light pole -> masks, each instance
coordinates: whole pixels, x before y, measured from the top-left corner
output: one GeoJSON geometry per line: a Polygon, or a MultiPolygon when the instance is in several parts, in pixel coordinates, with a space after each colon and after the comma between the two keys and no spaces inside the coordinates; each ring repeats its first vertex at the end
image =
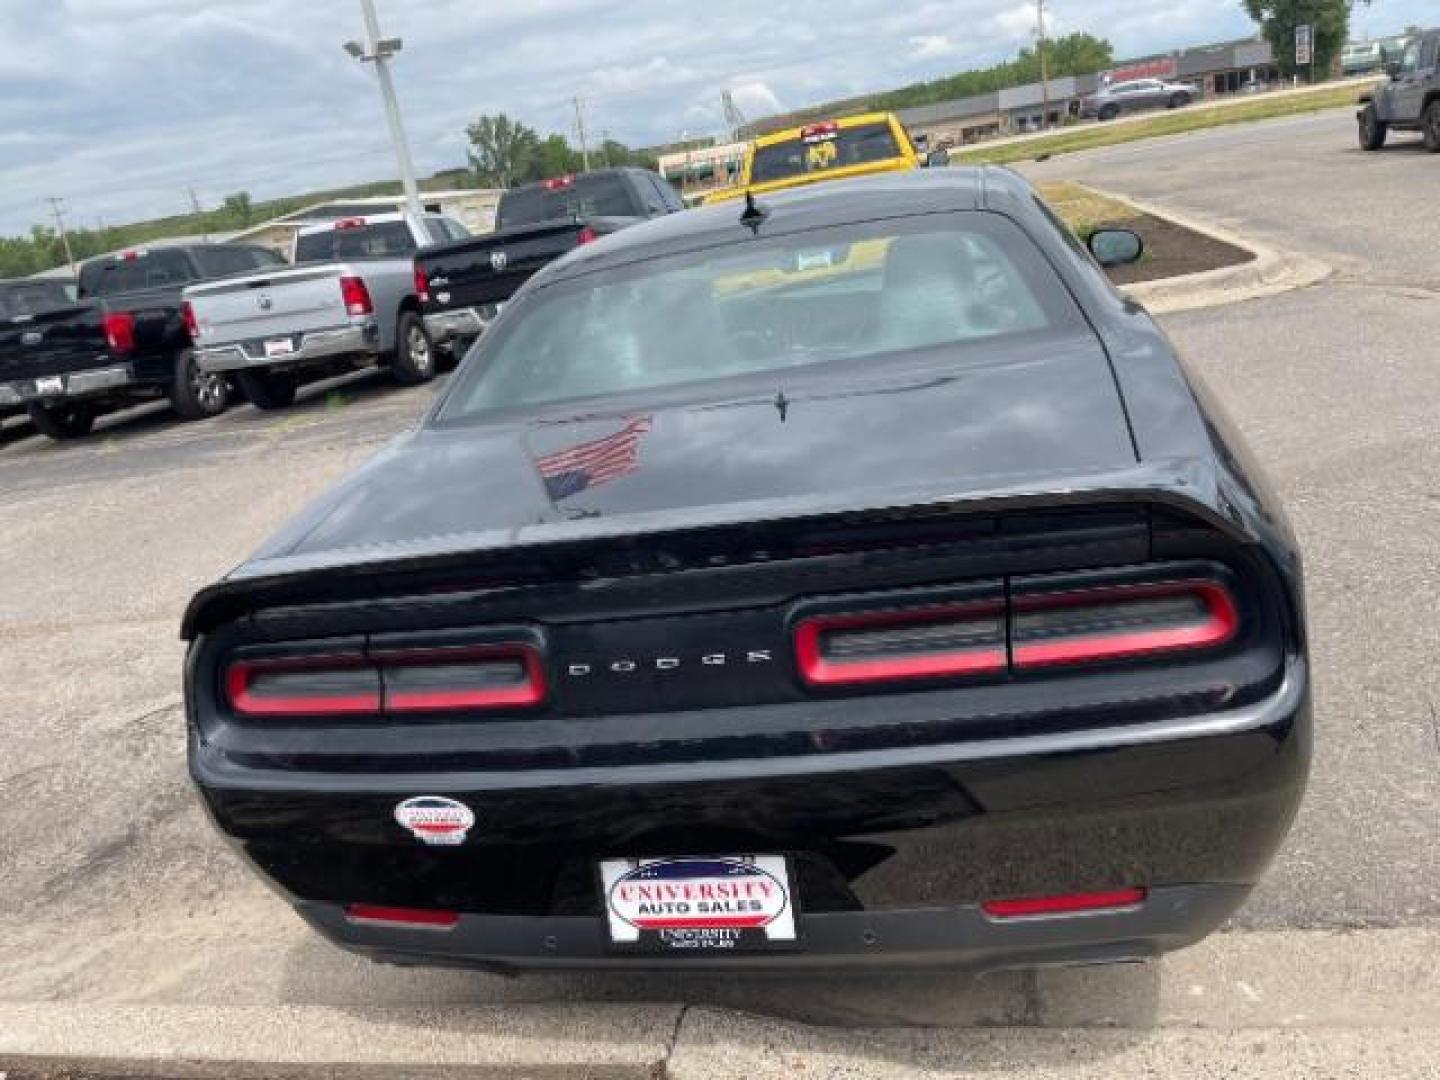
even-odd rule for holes
{"type": "Polygon", "coordinates": [[[1037,0],[1037,45],[1041,76],[1042,92],[1042,130],[1048,130],[1050,126],[1049,116],[1050,108],[1050,98],[1048,82],[1048,62],[1046,52],[1047,36],[1045,22],[1045,8],[1046,0],[1037,0]]]}
{"type": "Polygon", "coordinates": [[[360,0],[366,32],[365,42],[348,41],[344,45],[346,52],[363,63],[374,63],[400,170],[409,215],[418,220],[423,212],[413,163],[389,64],[404,46],[401,38],[382,39],[374,0],[360,0]]]}

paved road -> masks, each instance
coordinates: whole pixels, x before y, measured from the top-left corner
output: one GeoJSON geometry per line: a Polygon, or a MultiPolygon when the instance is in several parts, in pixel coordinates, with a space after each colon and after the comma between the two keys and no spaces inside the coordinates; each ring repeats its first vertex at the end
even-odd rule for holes
{"type": "MultiPolygon", "coordinates": [[[[555,978],[514,983],[469,974],[403,973],[369,967],[316,942],[213,836],[184,780],[177,621],[188,595],[239,559],[287,515],[419,414],[431,396],[364,379],[311,397],[299,412],[276,418],[242,408],[215,424],[182,428],[155,411],[120,418],[91,441],[63,447],[27,438],[0,447],[0,776],[0,1000],[352,1004],[685,999],[843,1022],[952,1021],[975,1012],[949,980],[790,985],[780,994],[743,985],[555,978]]],[[[1309,555],[1320,734],[1314,790],[1285,856],[1239,921],[1263,928],[1389,926],[1440,917],[1440,678],[1433,661],[1440,649],[1440,368],[1432,344],[1440,339],[1440,218],[1431,213],[1440,161],[1406,148],[1362,158],[1344,117],[1322,116],[1058,159],[1035,171],[1087,180],[1330,259],[1343,271],[1332,283],[1287,296],[1169,318],[1166,326],[1231,408],[1287,497],[1309,555]],[[1374,211],[1378,191],[1394,210],[1374,211]]],[[[993,982],[980,1015],[993,1024],[1025,1017],[1034,984],[1019,976],[993,982]]],[[[1111,992],[1113,975],[1078,976],[1071,984],[1074,1003],[1111,992]]],[[[1143,988],[1154,973],[1124,977],[1143,988]]]]}

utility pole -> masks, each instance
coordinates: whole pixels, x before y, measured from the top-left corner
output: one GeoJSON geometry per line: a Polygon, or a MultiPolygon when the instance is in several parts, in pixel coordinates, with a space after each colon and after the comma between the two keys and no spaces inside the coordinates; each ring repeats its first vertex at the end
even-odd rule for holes
{"type": "Polygon", "coordinates": [[[1040,65],[1042,92],[1042,130],[1049,130],[1050,98],[1048,83],[1047,37],[1045,21],[1046,0],[1036,0],[1037,14],[1037,47],[1040,65]]]}
{"type": "Polygon", "coordinates": [[[587,173],[590,169],[590,163],[582,100],[579,96],[573,98],[576,118],[576,125],[579,141],[581,146],[583,171],[587,173]]]}
{"type": "MultiPolygon", "coordinates": [[[[203,226],[203,208],[193,185],[187,188],[193,212],[196,217],[201,219],[201,223],[203,226]]],[[[208,244],[210,238],[209,237],[208,229],[202,229],[202,234],[205,240],[208,244]]]]}
{"type": "Polygon", "coordinates": [[[423,214],[414,166],[390,68],[391,61],[403,48],[403,40],[398,38],[382,38],[374,0],[360,0],[366,31],[365,43],[350,41],[343,46],[352,57],[362,62],[374,64],[398,161],[408,214],[416,220],[423,214]]]}
{"type": "Polygon", "coordinates": [[[64,200],[59,197],[49,197],[46,201],[50,203],[52,208],[52,215],[56,223],[72,279],[78,277],[75,261],[69,240],[64,218],[65,213],[64,200]]]}

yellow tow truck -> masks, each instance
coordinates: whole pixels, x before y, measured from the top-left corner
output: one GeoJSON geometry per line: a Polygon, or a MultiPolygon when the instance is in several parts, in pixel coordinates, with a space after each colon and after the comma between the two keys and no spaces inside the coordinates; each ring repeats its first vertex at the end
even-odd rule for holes
{"type": "Polygon", "coordinates": [[[705,200],[706,205],[741,198],[750,193],[757,196],[819,182],[918,169],[929,164],[943,164],[948,156],[942,151],[927,160],[920,155],[908,133],[893,113],[872,113],[788,129],[757,139],[746,152],[739,185],[713,194],[705,200]]]}

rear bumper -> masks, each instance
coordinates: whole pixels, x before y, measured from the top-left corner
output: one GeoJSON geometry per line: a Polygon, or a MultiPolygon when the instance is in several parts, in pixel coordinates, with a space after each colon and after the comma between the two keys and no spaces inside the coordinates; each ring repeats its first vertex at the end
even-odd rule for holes
{"type": "Polygon", "coordinates": [[[191,738],[191,769],[217,824],[318,930],[343,947],[402,962],[491,967],[636,967],[647,959],[608,952],[595,866],[599,859],[724,854],[790,856],[804,948],[799,952],[702,960],[723,967],[811,968],[934,963],[975,969],[1138,959],[1188,944],[1212,930],[1239,906],[1275,855],[1297,811],[1308,775],[1311,735],[1307,666],[1292,656],[1283,681],[1269,697],[1241,708],[1180,720],[939,746],[669,766],[408,776],[280,775],[255,772],[191,738]],[[995,924],[978,907],[987,901],[1135,888],[1150,890],[1146,903],[1122,912],[995,924]],[[447,848],[422,846],[394,821],[397,803],[419,795],[444,795],[470,806],[477,821],[465,845],[447,848]],[[460,912],[460,923],[451,931],[415,931],[349,923],[342,910],[351,903],[460,912]]]}
{"type": "Polygon", "coordinates": [[[196,349],[197,365],[205,372],[214,374],[257,369],[291,369],[315,362],[348,356],[377,354],[381,347],[379,327],[375,320],[362,323],[292,335],[293,351],[279,356],[266,355],[264,341],[239,342],[196,349]]]}
{"type": "Polygon", "coordinates": [[[1251,890],[1237,886],[1179,886],[1154,890],[1136,907],[1120,911],[1001,920],[989,917],[976,905],[929,909],[817,914],[803,917],[804,948],[788,952],[717,957],[714,953],[663,956],[617,955],[608,945],[603,919],[579,917],[539,918],[464,916],[452,930],[396,929],[350,923],[339,906],[302,904],[297,909],[310,925],[341,948],[384,962],[410,966],[451,966],[501,971],[557,969],[814,972],[828,970],[939,967],[980,973],[1006,969],[1144,961],[1193,944],[1216,929],[1243,903],[1251,890]]]}
{"type": "Polygon", "coordinates": [[[39,403],[95,396],[126,387],[135,382],[130,365],[120,364],[57,376],[50,380],[22,380],[0,384],[0,406],[39,403]]]}
{"type": "Polygon", "coordinates": [[[427,331],[438,344],[446,344],[457,339],[479,337],[486,331],[493,320],[494,314],[488,316],[481,309],[472,307],[429,314],[424,316],[424,323],[427,331]]]}

